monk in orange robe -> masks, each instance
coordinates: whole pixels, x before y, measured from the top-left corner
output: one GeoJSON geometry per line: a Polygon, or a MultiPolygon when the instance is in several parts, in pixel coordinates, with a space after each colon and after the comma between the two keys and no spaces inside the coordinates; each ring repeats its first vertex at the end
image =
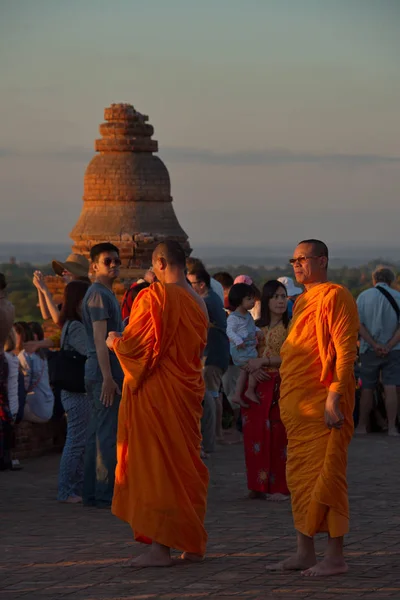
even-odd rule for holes
{"type": "Polygon", "coordinates": [[[353,415],[355,396],[354,366],[359,323],[355,301],[347,289],[327,281],[328,249],[324,243],[317,240],[306,240],[298,245],[291,260],[297,281],[305,286],[305,292],[296,300],[290,332],[282,349],[280,404],[281,417],[288,436],[287,481],[291,495],[294,524],[297,534],[297,553],[289,558],[267,568],[272,569],[299,569],[306,576],[325,576],[343,573],[348,569],[343,556],[343,539],[349,528],[349,508],[346,476],[348,447],[353,434],[353,415]],[[320,532],[328,532],[328,543],[324,559],[317,564],[313,537],[320,532]]]}
{"type": "Polygon", "coordinates": [[[148,551],[129,563],[133,566],[168,566],[173,564],[170,549],[183,550],[182,559],[200,561],[205,555],[207,536],[204,526],[209,476],[208,471],[200,457],[201,434],[200,425],[204,387],[202,372],[202,354],[207,342],[208,316],[204,301],[192,290],[185,277],[185,252],[177,242],[168,241],[157,246],[153,255],[153,269],[158,281],[139,294],[132,308],[129,324],[122,335],[114,332],[109,335],[107,345],[116,353],[125,374],[124,384],[119,414],[117,445],[117,466],[112,511],[118,517],[131,525],[136,540],[151,545],[148,551]]]}

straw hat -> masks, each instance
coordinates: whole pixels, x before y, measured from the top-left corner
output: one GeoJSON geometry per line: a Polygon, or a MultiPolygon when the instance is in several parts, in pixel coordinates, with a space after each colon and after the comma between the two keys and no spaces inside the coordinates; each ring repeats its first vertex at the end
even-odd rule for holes
{"type": "Polygon", "coordinates": [[[69,255],[64,263],[54,260],[52,262],[52,267],[55,273],[61,276],[64,271],[68,271],[73,275],[77,277],[87,277],[89,272],[89,263],[88,259],[84,255],[73,253],[69,255]]]}

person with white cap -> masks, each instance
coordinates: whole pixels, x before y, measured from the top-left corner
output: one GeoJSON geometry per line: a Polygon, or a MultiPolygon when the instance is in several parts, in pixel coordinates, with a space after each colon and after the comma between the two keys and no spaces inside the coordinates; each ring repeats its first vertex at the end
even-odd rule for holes
{"type": "MultiPolygon", "coordinates": [[[[66,284],[73,280],[81,280],[90,283],[89,274],[89,261],[85,256],[75,253],[69,255],[64,263],[56,260],[52,260],[52,267],[56,275],[61,276],[66,284]]],[[[38,291],[39,306],[44,320],[51,318],[55,324],[59,324],[60,311],[55,302],[45,282],[44,276],[42,272],[38,270],[34,272],[33,283],[38,291]]]]}
{"type": "Polygon", "coordinates": [[[276,279],[284,285],[287,291],[288,299],[288,308],[289,318],[292,318],[293,309],[295,301],[298,296],[303,293],[303,289],[299,287],[296,287],[292,278],[287,276],[283,276],[276,279]]]}

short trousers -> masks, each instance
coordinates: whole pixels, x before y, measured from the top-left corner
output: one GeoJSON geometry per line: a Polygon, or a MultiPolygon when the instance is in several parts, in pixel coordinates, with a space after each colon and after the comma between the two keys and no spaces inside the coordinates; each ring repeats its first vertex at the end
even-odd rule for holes
{"type": "Polygon", "coordinates": [[[382,384],[385,386],[400,386],[400,350],[393,350],[385,357],[377,356],[375,352],[370,350],[360,355],[361,364],[360,375],[363,389],[375,389],[379,382],[381,377],[382,384]]]}
{"type": "Polygon", "coordinates": [[[203,375],[205,383],[206,389],[208,391],[214,396],[212,397],[218,397],[222,386],[222,378],[224,373],[223,369],[217,366],[213,365],[205,365],[203,369],[203,375]]]}

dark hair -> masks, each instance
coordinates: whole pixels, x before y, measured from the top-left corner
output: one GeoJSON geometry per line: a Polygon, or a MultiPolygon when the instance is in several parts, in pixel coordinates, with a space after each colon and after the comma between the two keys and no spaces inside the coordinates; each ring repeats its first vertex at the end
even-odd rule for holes
{"type": "Polygon", "coordinates": [[[329,253],[327,245],[323,242],[319,240],[315,239],[310,239],[306,240],[300,241],[298,245],[304,244],[308,244],[312,245],[314,249],[318,254],[318,256],[323,256],[329,259],[329,253]]]}
{"type": "Polygon", "coordinates": [[[144,281],[140,283],[131,288],[130,289],[130,294],[132,301],[132,306],[134,302],[139,293],[143,290],[151,286],[150,285],[149,283],[145,281],[144,281]]]}
{"type": "Polygon", "coordinates": [[[230,307],[234,310],[238,308],[246,297],[255,298],[255,292],[253,287],[243,283],[239,283],[233,285],[230,290],[228,298],[229,303],[230,307]]]}
{"type": "Polygon", "coordinates": [[[40,323],[32,321],[28,323],[28,325],[34,337],[36,335],[38,341],[42,341],[44,338],[44,331],[40,323]]]}
{"type": "Polygon", "coordinates": [[[191,257],[187,257],[186,260],[186,266],[189,271],[192,270],[196,268],[200,268],[205,269],[204,263],[199,258],[191,257]]]}
{"type": "Polygon", "coordinates": [[[74,279],[74,280],[83,282],[89,284],[90,286],[92,282],[88,276],[79,276],[74,279]]]}
{"type": "Polygon", "coordinates": [[[7,286],[7,282],[4,274],[2,273],[0,273],[0,291],[3,291],[7,286]]]}
{"type": "Polygon", "coordinates": [[[186,254],[183,248],[179,242],[175,240],[166,240],[166,241],[159,243],[156,247],[153,253],[154,258],[161,257],[165,259],[168,265],[174,266],[182,269],[186,269],[186,254]]]}
{"type": "Polygon", "coordinates": [[[229,289],[233,286],[234,282],[234,280],[230,273],[226,272],[219,272],[215,274],[212,277],[222,285],[224,289],[229,289]]]}
{"type": "Polygon", "coordinates": [[[390,286],[392,285],[396,278],[394,271],[389,267],[382,266],[378,266],[374,271],[372,276],[375,283],[385,283],[390,286]]]}
{"type": "MultiPolygon", "coordinates": [[[[287,297],[287,290],[284,284],[277,280],[269,280],[263,287],[261,297],[261,317],[257,321],[257,326],[261,327],[265,327],[270,325],[271,321],[271,316],[269,304],[270,301],[281,287],[284,290],[287,297]]],[[[290,322],[288,310],[286,307],[286,311],[282,314],[282,322],[286,329],[290,322]]]]}
{"type": "Polygon", "coordinates": [[[14,328],[17,334],[19,334],[21,338],[21,340],[23,344],[26,342],[30,341],[34,341],[34,337],[32,331],[27,322],[21,321],[14,323],[14,328]]]}
{"type": "Polygon", "coordinates": [[[210,289],[210,285],[211,279],[210,274],[203,268],[197,266],[197,267],[193,268],[188,271],[188,274],[193,275],[195,275],[197,280],[200,282],[205,283],[206,287],[210,289]]]}
{"type": "Polygon", "coordinates": [[[59,320],[60,327],[64,325],[66,321],[81,321],[81,317],[78,311],[85,295],[90,285],[90,284],[84,281],[74,280],[69,282],[64,289],[64,295],[59,320]]]}
{"type": "Polygon", "coordinates": [[[111,252],[115,252],[119,255],[119,249],[114,245],[109,242],[103,242],[93,246],[90,250],[90,257],[92,262],[97,262],[99,256],[103,253],[111,252]]]}

